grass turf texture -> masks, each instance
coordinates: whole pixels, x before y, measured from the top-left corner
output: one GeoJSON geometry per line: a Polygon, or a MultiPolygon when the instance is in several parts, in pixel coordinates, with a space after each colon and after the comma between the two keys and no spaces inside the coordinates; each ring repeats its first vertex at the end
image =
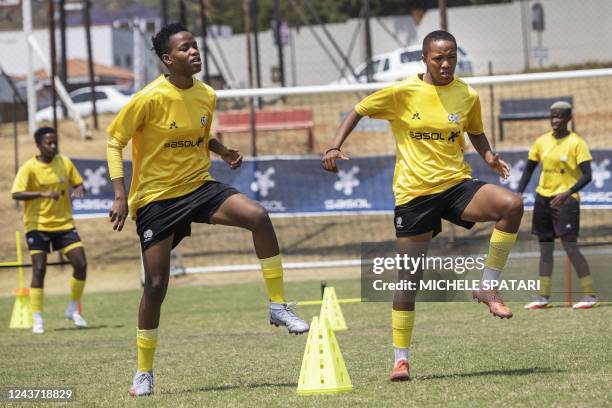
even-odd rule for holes
{"type": "MultiPolygon", "coordinates": [[[[12,298],[0,299],[0,347],[3,351],[0,378],[1,386],[74,387],[78,405],[112,407],[130,405],[155,406],[344,406],[350,405],[375,406],[604,406],[612,404],[612,368],[609,323],[612,317],[612,308],[609,303],[593,310],[576,311],[563,307],[540,311],[524,311],[520,303],[511,303],[516,316],[508,322],[491,317],[485,306],[472,303],[423,303],[418,305],[411,360],[413,381],[406,383],[389,383],[388,378],[392,362],[389,303],[342,304],[349,331],[336,334],[354,386],[353,393],[330,396],[296,396],[296,389],[306,336],[289,336],[285,330],[268,326],[263,283],[171,288],[163,308],[159,344],[155,362],[156,395],[133,400],[127,394],[136,365],[135,332],[139,291],[88,294],[84,308],[90,329],[76,330],[62,315],[68,296],[47,296],[45,306],[45,335],[35,336],[26,330],[7,330],[12,298]]],[[[318,282],[288,284],[288,299],[315,299],[321,294],[318,282]]],[[[339,280],[332,283],[341,298],[359,296],[359,280],[339,280]]],[[[300,307],[299,314],[308,319],[319,312],[318,306],[300,307]]]]}

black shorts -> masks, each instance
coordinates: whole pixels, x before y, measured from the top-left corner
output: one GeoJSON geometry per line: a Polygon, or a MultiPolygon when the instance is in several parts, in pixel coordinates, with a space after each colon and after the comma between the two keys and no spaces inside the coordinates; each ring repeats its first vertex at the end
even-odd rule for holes
{"type": "Polygon", "coordinates": [[[240,192],[230,186],[214,181],[208,181],[196,190],[184,196],[152,202],[138,209],[136,216],[136,225],[141,244],[141,248],[143,252],[154,243],[163,240],[174,233],[172,248],[176,247],[183,238],[191,235],[191,222],[205,223],[209,222],[210,217],[227,198],[240,192]]]}
{"type": "Polygon", "coordinates": [[[440,193],[417,197],[405,204],[395,207],[395,228],[397,237],[404,237],[417,235],[433,231],[433,237],[441,232],[441,218],[468,229],[472,228],[476,223],[462,220],[461,215],[477,191],[487,183],[474,179],[468,179],[440,193]]]}
{"type": "Polygon", "coordinates": [[[33,230],[26,233],[26,240],[30,254],[43,253],[50,253],[51,250],[56,251],[61,250],[63,254],[68,252],[74,248],[83,246],[80,238],[76,229],[73,228],[69,230],[59,231],[49,231],[33,230]]]}
{"type": "Polygon", "coordinates": [[[573,235],[578,237],[580,225],[580,208],[578,200],[570,196],[560,208],[550,208],[550,202],[553,197],[545,197],[537,194],[534,206],[534,210],[532,220],[532,234],[537,235],[540,240],[549,240],[569,235],[573,235]]]}

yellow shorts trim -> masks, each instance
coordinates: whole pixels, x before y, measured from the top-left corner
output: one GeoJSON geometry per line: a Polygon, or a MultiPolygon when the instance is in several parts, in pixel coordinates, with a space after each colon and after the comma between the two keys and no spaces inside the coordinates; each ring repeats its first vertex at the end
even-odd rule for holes
{"type": "Polygon", "coordinates": [[[68,253],[70,251],[75,248],[79,247],[83,247],[83,245],[81,241],[77,242],[75,242],[65,247],[60,249],[61,253],[64,254],[68,253]]]}

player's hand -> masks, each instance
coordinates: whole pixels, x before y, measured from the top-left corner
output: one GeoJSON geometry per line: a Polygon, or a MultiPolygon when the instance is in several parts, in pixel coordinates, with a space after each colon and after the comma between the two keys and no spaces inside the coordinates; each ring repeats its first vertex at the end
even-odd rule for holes
{"type": "Polygon", "coordinates": [[[85,190],[83,185],[81,184],[76,187],[73,190],[71,196],[77,198],[81,198],[85,196],[85,190]]]}
{"type": "Polygon", "coordinates": [[[126,198],[115,198],[109,213],[110,222],[113,223],[113,229],[117,231],[122,231],[123,227],[128,214],[128,206],[126,198]]]}
{"type": "Polygon", "coordinates": [[[327,171],[337,173],[338,171],[336,162],[338,159],[343,160],[349,160],[349,157],[338,149],[330,149],[323,155],[322,160],[322,167],[327,171]]]}
{"type": "Polygon", "coordinates": [[[562,206],[568,198],[572,195],[571,191],[566,191],[554,197],[550,202],[550,207],[553,208],[558,208],[562,206]]]}
{"type": "Polygon", "coordinates": [[[232,149],[227,148],[221,156],[224,161],[231,167],[229,168],[235,169],[241,166],[243,160],[243,156],[240,154],[238,150],[232,149]]]}
{"type": "Polygon", "coordinates": [[[487,163],[495,173],[497,173],[504,181],[509,177],[510,169],[509,165],[505,161],[501,159],[499,153],[496,153],[487,163]]]}
{"type": "Polygon", "coordinates": [[[60,196],[61,195],[57,192],[53,191],[48,191],[46,192],[42,192],[41,195],[42,198],[49,198],[54,200],[58,200],[60,196]]]}

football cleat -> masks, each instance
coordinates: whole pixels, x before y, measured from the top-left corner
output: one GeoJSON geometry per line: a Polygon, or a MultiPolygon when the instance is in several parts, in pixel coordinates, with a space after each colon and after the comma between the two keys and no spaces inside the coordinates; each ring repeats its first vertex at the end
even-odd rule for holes
{"type": "Polygon", "coordinates": [[[496,290],[474,290],[473,293],[473,298],[479,302],[477,303],[484,303],[489,307],[489,311],[495,316],[502,318],[511,318],[513,315],[512,311],[506,306],[500,296],[496,290]]]}
{"type": "Polygon", "coordinates": [[[409,373],[409,363],[407,360],[401,359],[395,365],[392,371],[390,376],[390,380],[394,382],[399,381],[405,381],[410,380],[409,373]]]}
{"type": "Polygon", "coordinates": [[[149,371],[145,372],[137,371],[133,380],[133,384],[129,391],[129,396],[145,396],[153,394],[154,390],[153,372],[149,371]]]}
{"type": "Polygon", "coordinates": [[[80,313],[81,308],[79,303],[76,307],[74,306],[69,305],[64,314],[67,319],[72,320],[75,325],[79,328],[85,328],[87,327],[87,323],[80,313]]]}
{"type": "Polygon", "coordinates": [[[294,312],[297,303],[290,303],[292,304],[270,302],[269,311],[269,320],[271,325],[277,326],[286,326],[289,332],[293,334],[301,334],[309,331],[309,325],[304,320],[297,316],[294,312]]]}
{"type": "Polygon", "coordinates": [[[33,317],[32,333],[37,334],[43,334],[44,330],[43,321],[41,317],[33,317]]]}
{"type": "Polygon", "coordinates": [[[533,301],[529,303],[524,306],[524,309],[529,310],[534,310],[552,308],[552,305],[547,297],[536,295],[537,296],[533,296],[533,301]]]}
{"type": "Polygon", "coordinates": [[[573,305],[573,309],[590,309],[594,307],[598,306],[599,302],[597,297],[593,295],[586,295],[578,302],[573,305]]]}

